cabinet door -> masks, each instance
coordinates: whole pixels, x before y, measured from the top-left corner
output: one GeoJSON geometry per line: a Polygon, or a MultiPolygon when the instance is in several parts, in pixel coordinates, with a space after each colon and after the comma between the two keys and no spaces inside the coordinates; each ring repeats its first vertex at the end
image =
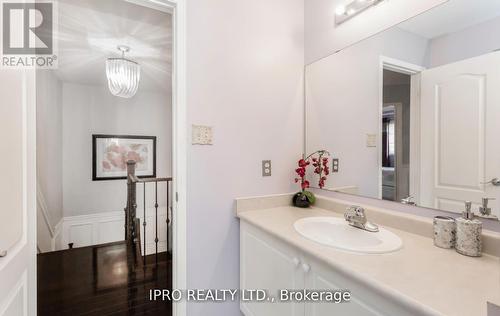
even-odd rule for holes
{"type": "Polygon", "coordinates": [[[279,241],[273,237],[258,229],[241,221],[240,232],[240,288],[251,290],[258,289],[267,290],[268,294],[276,297],[276,302],[263,302],[241,301],[241,311],[247,316],[304,316],[304,305],[299,303],[282,303],[278,302],[279,289],[295,289],[299,290],[304,288],[304,274],[300,268],[298,253],[294,249],[279,241]]]}
{"type": "Polygon", "coordinates": [[[353,315],[360,316],[391,316],[395,315],[402,316],[410,316],[425,315],[410,307],[392,300],[385,295],[380,293],[353,279],[337,272],[332,268],[313,259],[305,259],[310,266],[310,270],[305,276],[305,288],[311,290],[346,290],[351,292],[351,298],[350,302],[336,304],[332,302],[314,303],[305,303],[305,316],[311,316],[353,315]]]}

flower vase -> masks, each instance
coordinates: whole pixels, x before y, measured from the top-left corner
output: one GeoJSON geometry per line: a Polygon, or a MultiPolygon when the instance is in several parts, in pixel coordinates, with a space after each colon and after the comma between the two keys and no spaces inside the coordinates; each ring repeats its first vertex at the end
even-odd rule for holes
{"type": "Polygon", "coordinates": [[[293,197],[292,201],[294,206],[296,207],[303,208],[307,208],[310,206],[310,202],[306,195],[302,192],[297,192],[293,197]]]}

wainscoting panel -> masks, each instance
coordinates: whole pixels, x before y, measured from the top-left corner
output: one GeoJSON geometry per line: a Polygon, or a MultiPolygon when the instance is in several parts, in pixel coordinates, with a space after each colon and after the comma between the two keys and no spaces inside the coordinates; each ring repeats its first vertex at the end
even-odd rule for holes
{"type": "MultiPolygon", "coordinates": [[[[56,246],[57,250],[65,249],[69,249],[69,243],[73,243],[73,247],[75,248],[108,243],[124,240],[125,222],[125,215],[124,211],[113,211],[80,216],[64,217],[62,225],[62,229],[61,244],[56,246]]],[[[155,252],[155,208],[146,208],[146,254],[152,254],[155,252]]],[[[166,219],[167,219],[167,207],[159,207],[158,212],[158,252],[166,251],[167,229],[166,219]]],[[[137,214],[141,222],[141,239],[144,243],[143,216],[143,211],[138,209],[137,214]]],[[[143,244],[140,245],[142,250],[143,244]]]]}

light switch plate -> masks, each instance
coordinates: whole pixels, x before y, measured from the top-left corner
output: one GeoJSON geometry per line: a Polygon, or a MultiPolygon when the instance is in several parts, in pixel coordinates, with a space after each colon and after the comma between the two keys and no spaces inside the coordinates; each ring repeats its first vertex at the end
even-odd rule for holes
{"type": "Polygon", "coordinates": [[[369,147],[377,147],[377,135],[375,134],[367,134],[366,137],[366,146],[369,147]]]}
{"type": "Polygon", "coordinates": [[[192,144],[195,145],[212,145],[213,143],[213,128],[209,126],[193,125],[192,126],[192,144]]]}
{"type": "Polygon", "coordinates": [[[268,177],[272,175],[272,165],[271,160],[263,160],[262,163],[262,176],[264,177],[268,177]]]}

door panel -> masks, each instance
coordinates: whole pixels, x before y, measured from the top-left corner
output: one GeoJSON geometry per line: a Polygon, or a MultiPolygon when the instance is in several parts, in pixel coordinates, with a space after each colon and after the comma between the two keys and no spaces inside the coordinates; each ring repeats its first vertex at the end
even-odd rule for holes
{"type": "MultiPolygon", "coordinates": [[[[353,296],[350,302],[341,303],[337,304],[329,302],[327,303],[306,303],[306,316],[320,316],[343,315],[370,316],[382,316],[380,314],[359,300],[357,297],[353,296]]],[[[333,283],[328,273],[323,274],[320,269],[316,268],[310,272],[306,279],[307,281],[306,288],[313,290],[340,290],[344,289],[338,285],[333,283]]]]}
{"type": "MultiPolygon", "coordinates": [[[[497,126],[500,119],[500,95],[498,87],[500,83],[500,53],[497,52],[424,71],[421,75],[421,166],[420,205],[438,208],[460,213],[464,208],[464,200],[470,200],[476,205],[480,205],[482,197],[493,197],[500,198],[500,188],[482,184],[496,177],[500,177],[500,144],[498,140],[497,126]]],[[[495,204],[494,211],[499,216],[498,208],[495,204]]]]}
{"type": "Polygon", "coordinates": [[[23,117],[22,96],[21,73],[18,71],[8,71],[12,76],[10,80],[2,80],[2,101],[0,107],[0,129],[2,137],[2,144],[0,147],[0,173],[4,180],[0,181],[0,190],[2,198],[0,229],[1,236],[0,241],[0,251],[12,249],[21,240],[23,233],[23,198],[22,194],[23,166],[23,117]]]}
{"type": "Polygon", "coordinates": [[[480,182],[484,180],[484,134],[485,82],[485,75],[476,75],[458,74],[449,80],[437,85],[435,96],[436,103],[435,112],[436,125],[435,138],[437,161],[437,186],[443,188],[481,190],[480,182]]]}
{"type": "Polygon", "coordinates": [[[8,70],[1,70],[0,74],[2,102],[0,104],[0,132],[2,136],[2,146],[0,146],[0,173],[2,177],[0,184],[0,196],[2,203],[0,210],[0,251],[6,251],[6,256],[0,258],[0,316],[15,315],[36,315],[36,207],[35,124],[36,124],[34,91],[35,86],[34,71],[8,70]]]}
{"type": "Polygon", "coordinates": [[[364,283],[336,270],[329,266],[314,258],[305,258],[304,260],[310,264],[310,270],[305,277],[305,288],[312,290],[348,290],[351,294],[351,300],[340,304],[328,303],[305,303],[305,316],[311,316],[353,315],[360,316],[418,316],[429,315],[428,313],[417,309],[413,306],[391,296],[374,289],[364,283]]]}

